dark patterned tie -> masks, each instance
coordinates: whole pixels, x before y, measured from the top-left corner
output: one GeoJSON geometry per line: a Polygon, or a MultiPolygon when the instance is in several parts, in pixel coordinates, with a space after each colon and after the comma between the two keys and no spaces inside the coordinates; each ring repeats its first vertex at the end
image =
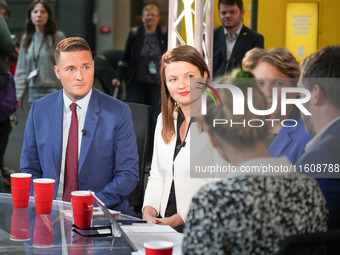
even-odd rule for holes
{"type": "Polygon", "coordinates": [[[78,189],[78,122],[76,108],[77,110],[77,104],[73,102],[70,106],[72,111],[72,116],[71,123],[69,131],[68,142],[66,150],[65,166],[64,185],[64,191],[63,200],[70,202],[71,200],[71,192],[78,189]]]}

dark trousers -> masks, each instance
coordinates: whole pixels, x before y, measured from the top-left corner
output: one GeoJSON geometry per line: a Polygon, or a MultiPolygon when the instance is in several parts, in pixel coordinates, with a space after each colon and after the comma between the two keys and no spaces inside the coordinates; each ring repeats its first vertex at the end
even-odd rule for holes
{"type": "Polygon", "coordinates": [[[9,117],[2,121],[0,123],[0,162],[2,163],[9,138],[9,135],[12,129],[10,122],[10,121],[9,117]]]}
{"type": "MultiPolygon", "coordinates": [[[[0,122],[0,162],[2,163],[9,138],[9,135],[12,129],[9,117],[4,120],[0,122]]],[[[3,184],[2,175],[0,175],[1,180],[0,181],[0,192],[3,192],[3,184]]],[[[1,164],[0,167],[1,169],[1,164]]]]}
{"type": "Polygon", "coordinates": [[[134,84],[126,88],[126,94],[127,98],[126,101],[129,102],[144,104],[151,106],[151,118],[150,123],[151,129],[150,127],[151,132],[150,137],[151,137],[150,141],[149,154],[149,160],[151,160],[153,147],[153,143],[154,131],[156,124],[158,116],[161,110],[160,99],[160,94],[161,88],[158,83],[154,84],[146,83],[135,82],[134,84]]]}

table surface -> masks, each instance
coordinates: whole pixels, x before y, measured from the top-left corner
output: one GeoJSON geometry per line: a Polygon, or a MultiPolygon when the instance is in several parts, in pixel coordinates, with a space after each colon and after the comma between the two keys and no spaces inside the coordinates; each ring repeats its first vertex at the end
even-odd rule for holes
{"type": "MultiPolygon", "coordinates": [[[[134,250],[127,242],[123,235],[113,238],[112,236],[106,237],[83,237],[72,231],[72,218],[69,213],[64,212],[71,212],[71,203],[53,200],[52,213],[49,215],[42,215],[36,214],[34,197],[30,197],[28,208],[13,208],[13,206],[11,194],[5,193],[0,193],[0,254],[70,254],[74,255],[81,254],[130,254],[134,250]]],[[[93,225],[109,225],[109,220],[105,217],[93,217],[93,225]]],[[[126,215],[115,216],[116,220],[136,219],[136,218],[126,215]]]]}

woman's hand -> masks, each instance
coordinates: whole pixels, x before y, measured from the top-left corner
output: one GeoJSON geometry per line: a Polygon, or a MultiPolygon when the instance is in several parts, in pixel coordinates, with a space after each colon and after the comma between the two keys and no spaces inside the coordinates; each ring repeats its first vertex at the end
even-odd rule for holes
{"type": "Polygon", "coordinates": [[[143,219],[146,220],[151,220],[153,221],[158,214],[156,210],[152,207],[150,206],[146,206],[145,208],[144,206],[143,213],[143,219]]]}
{"type": "Polygon", "coordinates": [[[160,218],[154,218],[152,221],[153,223],[161,225],[168,225],[174,228],[175,227],[179,226],[184,224],[184,222],[179,214],[178,213],[170,217],[160,218]]]}

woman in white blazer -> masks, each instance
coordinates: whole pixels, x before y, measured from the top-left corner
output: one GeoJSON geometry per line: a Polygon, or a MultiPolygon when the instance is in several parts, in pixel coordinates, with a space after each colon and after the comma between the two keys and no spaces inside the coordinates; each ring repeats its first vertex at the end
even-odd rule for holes
{"type": "Polygon", "coordinates": [[[213,150],[208,135],[199,131],[196,123],[195,118],[191,118],[190,109],[192,110],[193,105],[200,102],[201,91],[195,87],[190,88],[190,78],[209,78],[210,76],[208,68],[204,60],[198,51],[193,47],[186,45],[181,45],[169,51],[162,56],[160,69],[161,81],[161,103],[162,111],[158,118],[155,133],[154,149],[150,174],[148,181],[144,199],[143,209],[143,219],[151,220],[157,224],[165,224],[175,228],[179,231],[181,231],[187,215],[192,198],[200,188],[208,182],[213,181],[213,178],[192,178],[195,169],[194,165],[210,165],[214,163],[213,150]],[[198,144],[198,146],[192,144],[193,142],[198,144]]]}

